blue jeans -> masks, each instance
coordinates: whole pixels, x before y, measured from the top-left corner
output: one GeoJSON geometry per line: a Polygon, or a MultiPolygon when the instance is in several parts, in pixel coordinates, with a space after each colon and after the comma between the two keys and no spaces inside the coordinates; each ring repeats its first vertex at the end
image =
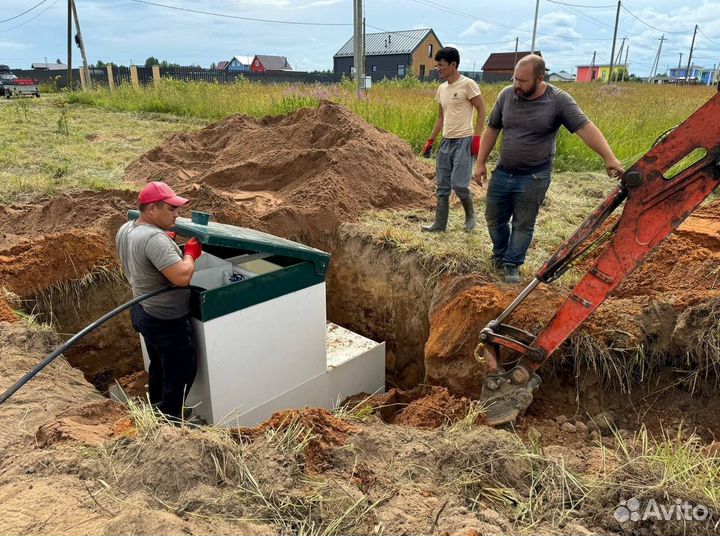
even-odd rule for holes
{"type": "Polygon", "coordinates": [[[460,196],[470,193],[469,185],[472,175],[473,158],[471,154],[471,148],[472,136],[463,138],[452,139],[444,138],[439,148],[436,158],[436,194],[441,197],[450,196],[452,189],[460,196]]]}
{"type": "Polygon", "coordinates": [[[177,418],[181,417],[184,400],[195,379],[197,365],[190,315],[170,320],[156,318],[147,313],[140,304],[135,304],[131,310],[131,318],[134,329],[142,334],[149,358],[149,401],[166,415],[177,418]]]}
{"type": "Polygon", "coordinates": [[[531,242],[538,213],[551,180],[551,171],[547,170],[526,175],[515,175],[495,168],[492,173],[487,192],[485,217],[493,245],[493,255],[505,264],[520,265],[524,263],[527,250],[531,242]]]}

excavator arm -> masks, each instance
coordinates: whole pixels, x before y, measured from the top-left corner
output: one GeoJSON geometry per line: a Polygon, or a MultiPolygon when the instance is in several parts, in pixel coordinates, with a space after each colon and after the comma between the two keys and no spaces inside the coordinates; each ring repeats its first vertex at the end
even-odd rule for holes
{"type": "Polygon", "coordinates": [[[480,400],[485,406],[489,423],[496,425],[512,422],[528,408],[541,381],[535,372],[631,272],[676,228],[710,195],[720,182],[720,93],[718,93],[653,147],[622,176],[620,184],[586,220],[574,234],[553,254],[536,274],[534,279],[502,314],[481,331],[476,357],[486,363],[488,372],[483,384],[480,400]],[[547,325],[536,336],[504,323],[516,307],[541,283],[550,283],[559,277],[580,257],[596,246],[602,242],[593,265],[575,287],[547,325]],[[517,358],[513,367],[506,371],[501,364],[500,353],[502,348],[517,358]],[[616,223],[602,234],[601,228],[608,218],[624,202],[622,212],[616,223]]]}

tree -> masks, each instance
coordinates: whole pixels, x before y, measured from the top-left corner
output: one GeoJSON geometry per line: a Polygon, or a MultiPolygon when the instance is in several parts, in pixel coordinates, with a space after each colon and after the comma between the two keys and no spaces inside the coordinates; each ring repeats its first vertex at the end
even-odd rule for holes
{"type": "Polygon", "coordinates": [[[146,59],[145,63],[145,67],[148,68],[152,67],[154,65],[160,65],[160,61],[156,58],[152,56],[151,56],[146,59]]]}
{"type": "Polygon", "coordinates": [[[107,66],[107,64],[101,60],[97,60],[95,67],[98,68],[103,68],[107,66]]]}

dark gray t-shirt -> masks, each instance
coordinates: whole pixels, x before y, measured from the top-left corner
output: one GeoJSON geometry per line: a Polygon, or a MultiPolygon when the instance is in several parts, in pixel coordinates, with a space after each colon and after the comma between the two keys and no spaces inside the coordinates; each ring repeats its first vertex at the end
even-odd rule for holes
{"type": "Polygon", "coordinates": [[[572,134],[590,121],[574,100],[568,93],[549,84],[545,93],[536,100],[522,100],[514,94],[513,86],[508,86],[502,90],[488,119],[488,126],[497,130],[502,129],[502,144],[500,152],[499,167],[511,173],[530,173],[550,169],[555,155],[555,139],[560,126],[565,126],[572,134]]]}
{"type": "MultiPolygon", "coordinates": [[[[182,260],[182,253],[176,243],[159,227],[149,224],[140,224],[132,221],[121,226],[116,235],[116,248],[126,276],[132,286],[134,298],[151,291],[172,286],[171,282],[160,272],[182,260]]],[[[173,290],[140,302],[145,311],[156,318],[163,319],[171,319],[180,318],[190,312],[190,290],[173,290]]]]}

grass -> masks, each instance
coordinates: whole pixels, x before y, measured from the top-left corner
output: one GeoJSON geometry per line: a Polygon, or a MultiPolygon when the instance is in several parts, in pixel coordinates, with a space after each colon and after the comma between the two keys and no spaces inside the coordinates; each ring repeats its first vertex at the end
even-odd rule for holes
{"type": "MultiPolygon", "coordinates": [[[[449,231],[445,233],[423,233],[420,229],[422,223],[432,215],[416,210],[399,210],[377,211],[364,215],[359,223],[346,226],[344,232],[349,236],[369,236],[379,243],[400,251],[413,251],[429,274],[438,275],[443,272],[466,273],[477,271],[492,273],[490,262],[492,244],[487,229],[482,220],[485,204],[485,197],[480,195],[476,197],[476,207],[481,220],[473,233],[467,233],[462,230],[464,215],[460,205],[452,206],[448,227],[449,231]]],[[[536,234],[525,264],[522,269],[526,277],[535,273],[560,243],[569,237],[615,185],[602,173],[559,173],[555,175],[536,225],[536,234]]],[[[562,284],[569,285],[577,281],[580,274],[571,272],[561,279],[562,284]]]]}
{"type": "Polygon", "coordinates": [[[62,96],[44,96],[40,99],[0,100],[0,167],[0,203],[7,203],[81,189],[98,189],[124,187],[122,179],[125,167],[136,158],[159,143],[165,136],[178,131],[196,129],[203,125],[203,121],[142,113],[114,113],[98,108],[68,105],[62,96]]]}
{"type": "MultiPolygon", "coordinates": [[[[126,504],[128,499],[119,490],[138,486],[136,471],[143,471],[138,465],[144,464],[156,471],[177,471],[177,478],[202,490],[197,493],[184,487],[154,490],[154,499],[163,507],[180,515],[210,520],[247,521],[271,524],[279,533],[300,535],[309,534],[327,535],[365,533],[367,529],[367,519],[382,498],[374,502],[360,493],[351,494],[331,478],[305,474],[302,470],[302,455],[313,435],[312,431],[297,423],[282,423],[249,442],[239,440],[233,429],[211,426],[196,427],[185,423],[180,431],[170,426],[144,401],[130,399],[128,408],[138,430],[136,439],[122,439],[100,446],[93,457],[101,460],[109,477],[102,480],[108,490],[119,491],[107,496],[120,504],[126,504]],[[192,460],[178,458],[189,465],[197,475],[184,475],[181,467],[173,466],[179,461],[167,458],[164,444],[168,435],[173,437],[174,449],[188,449],[186,453],[196,455],[192,460]],[[282,460],[285,475],[274,473],[266,467],[272,461],[282,460]],[[297,489],[290,490],[278,485],[291,475],[297,489]],[[209,494],[208,484],[214,487],[209,494]]],[[[173,480],[169,472],[166,479],[173,480]]]]}
{"type": "MultiPolygon", "coordinates": [[[[160,113],[212,121],[237,113],[258,117],[288,113],[303,107],[316,105],[321,99],[328,99],[344,105],[372,124],[389,131],[410,143],[416,151],[420,150],[432,128],[437,111],[434,95],[437,85],[408,79],[403,81],[386,81],[375,84],[363,100],[356,98],[353,84],[349,81],[333,85],[294,85],[290,84],[264,85],[241,80],[234,84],[225,84],[163,80],[158,87],[150,86],[139,88],[123,85],[111,92],[104,88],[67,94],[69,103],[90,105],[120,111],[160,113]]],[[[632,163],[646,151],[660,134],[678,124],[714,94],[713,88],[684,86],[675,87],[625,83],[611,88],[598,84],[560,84],[561,88],[570,92],[587,114],[605,134],[618,157],[627,165],[632,163]]],[[[602,161],[577,138],[561,128],[557,143],[556,169],[560,171],[602,170],[602,161]]],[[[503,85],[481,85],[486,109],[490,111],[503,85]]]]}

